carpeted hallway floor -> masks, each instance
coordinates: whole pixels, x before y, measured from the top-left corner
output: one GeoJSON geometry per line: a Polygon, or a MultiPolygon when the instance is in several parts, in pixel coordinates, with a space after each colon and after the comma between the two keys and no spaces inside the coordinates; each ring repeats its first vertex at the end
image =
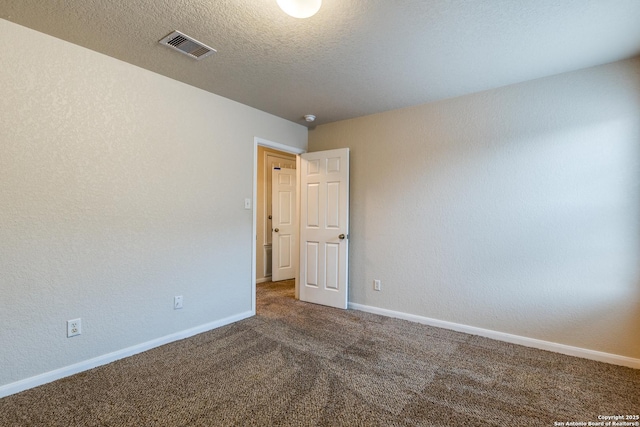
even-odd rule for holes
{"type": "Polygon", "coordinates": [[[293,284],[289,281],[258,285],[257,316],[0,400],[0,426],[553,426],[555,422],[595,422],[599,415],[640,414],[640,371],[551,353],[362,312],[337,310],[296,301],[293,297],[293,284]]]}

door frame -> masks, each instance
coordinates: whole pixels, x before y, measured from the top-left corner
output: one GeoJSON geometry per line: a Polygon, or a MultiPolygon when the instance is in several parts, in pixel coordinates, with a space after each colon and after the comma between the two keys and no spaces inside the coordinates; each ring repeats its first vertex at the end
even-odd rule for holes
{"type": "MultiPolygon", "coordinates": [[[[252,210],[252,247],[251,284],[252,294],[251,311],[254,316],[256,313],[256,256],[257,234],[257,208],[256,210],[258,186],[257,184],[258,174],[258,146],[261,146],[296,155],[296,190],[298,195],[300,191],[300,174],[299,170],[300,166],[300,159],[299,155],[306,152],[307,150],[296,147],[286,145],[258,137],[254,137],[253,156],[253,187],[252,210]]],[[[299,299],[299,261],[296,264],[295,289],[295,296],[299,299]]],[[[297,216],[299,217],[300,206],[298,202],[296,208],[297,216]]]]}

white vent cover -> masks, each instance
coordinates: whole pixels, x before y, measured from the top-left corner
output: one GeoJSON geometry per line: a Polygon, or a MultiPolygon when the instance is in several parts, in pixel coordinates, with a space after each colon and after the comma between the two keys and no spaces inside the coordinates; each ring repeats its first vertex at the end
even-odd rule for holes
{"type": "Polygon", "coordinates": [[[158,42],[164,45],[179,51],[197,60],[198,60],[216,53],[216,50],[178,31],[174,31],[158,42]]]}

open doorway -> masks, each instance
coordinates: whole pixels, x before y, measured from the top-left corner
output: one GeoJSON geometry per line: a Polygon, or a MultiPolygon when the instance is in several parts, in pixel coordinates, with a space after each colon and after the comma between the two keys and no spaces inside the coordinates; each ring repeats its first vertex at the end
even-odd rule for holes
{"type": "MultiPolygon", "coordinates": [[[[256,304],[256,284],[272,280],[273,243],[272,234],[272,219],[268,215],[272,215],[271,190],[273,185],[272,178],[272,171],[274,167],[290,169],[299,169],[299,155],[305,150],[254,137],[253,220],[253,233],[254,239],[253,243],[252,288],[252,310],[255,314],[256,304]]],[[[298,255],[297,250],[292,256],[296,271],[295,284],[297,299],[298,295],[297,276],[298,255]]],[[[299,215],[299,208],[296,203],[295,212],[297,218],[299,215]]],[[[296,185],[296,192],[299,192],[299,185],[296,185]]]]}
{"type": "MultiPolygon", "coordinates": [[[[256,283],[280,280],[277,274],[278,267],[284,263],[292,264],[291,254],[287,254],[287,260],[281,260],[284,251],[273,251],[282,245],[278,240],[279,235],[274,233],[274,226],[279,231],[277,224],[277,206],[272,203],[274,191],[279,181],[274,179],[281,169],[292,173],[296,168],[296,156],[292,154],[259,145],[258,150],[257,180],[256,223],[257,240],[256,245],[256,283]]],[[[281,279],[293,279],[296,275],[292,274],[281,279]]]]}
{"type": "Polygon", "coordinates": [[[260,139],[254,137],[253,239],[252,246],[252,312],[256,314],[256,255],[258,210],[256,209],[258,188],[258,148],[261,146],[296,155],[296,194],[299,195],[295,204],[295,216],[299,225],[299,250],[292,251],[295,273],[294,292],[295,298],[308,302],[344,309],[348,308],[349,186],[349,148],[344,148],[315,152],[305,154],[304,150],[260,139]],[[304,277],[304,287],[299,281],[304,277]]]}

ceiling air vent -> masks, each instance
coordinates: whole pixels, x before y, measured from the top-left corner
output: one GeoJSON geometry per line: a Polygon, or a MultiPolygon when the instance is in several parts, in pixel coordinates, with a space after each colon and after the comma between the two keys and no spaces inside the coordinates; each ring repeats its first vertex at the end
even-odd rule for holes
{"type": "Polygon", "coordinates": [[[170,34],[158,42],[169,47],[177,50],[197,60],[198,60],[216,53],[216,50],[199,42],[196,40],[178,31],[175,31],[170,34]]]}

